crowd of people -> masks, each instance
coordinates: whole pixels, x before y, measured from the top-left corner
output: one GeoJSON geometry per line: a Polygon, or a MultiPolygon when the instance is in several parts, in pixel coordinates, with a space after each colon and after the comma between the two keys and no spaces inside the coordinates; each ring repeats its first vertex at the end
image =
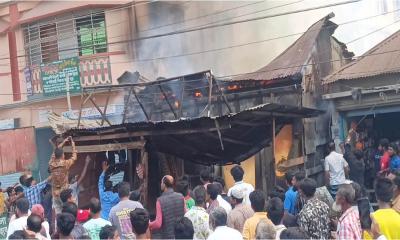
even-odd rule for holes
{"type": "MultiPolygon", "coordinates": [[[[10,217],[7,235],[7,239],[164,239],[231,239],[343,239],[400,239],[400,173],[395,167],[385,174],[379,169],[374,187],[379,209],[373,211],[362,181],[351,174],[355,165],[348,160],[349,152],[342,154],[335,151],[335,144],[329,144],[330,151],[325,160],[326,186],[318,187],[314,179],[306,177],[305,171],[287,171],[285,175],[287,190],[277,186],[268,194],[243,181],[245,173],[241,165],[235,165],[230,172],[235,182],[226,192],[224,179],[214,175],[206,169],[200,173],[201,184],[192,188],[189,179],[185,176],[175,180],[170,174],[161,178],[160,186],[162,191],[155,204],[155,216],[151,217],[148,211],[143,206],[140,190],[131,191],[130,183],[124,182],[119,183],[116,192],[108,176],[109,164],[104,160],[98,182],[99,198],[91,198],[88,204],[89,209],[78,209],[79,187],[91,159],[87,156],[81,176],[70,176],[69,170],[76,160],[77,155],[73,139],[69,138],[55,143],[55,149],[49,164],[50,177],[39,184],[29,175],[20,176],[20,184],[7,189],[8,198],[4,201],[10,217]],[[66,160],[62,146],[69,141],[72,147],[72,156],[66,160]],[[348,172],[353,181],[348,180],[348,172]]],[[[382,145],[382,160],[387,153],[390,157],[389,166],[393,166],[391,153],[393,146],[382,145]]],[[[354,153],[356,159],[363,158],[354,153]]]]}

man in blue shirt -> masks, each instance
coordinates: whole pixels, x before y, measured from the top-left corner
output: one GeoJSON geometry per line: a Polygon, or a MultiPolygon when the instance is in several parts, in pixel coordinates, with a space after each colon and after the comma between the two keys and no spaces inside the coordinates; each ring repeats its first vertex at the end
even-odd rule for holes
{"type": "Polygon", "coordinates": [[[116,205],[119,201],[120,200],[118,194],[119,193],[114,193],[112,190],[112,182],[107,180],[105,184],[104,181],[105,177],[105,173],[109,167],[107,161],[103,161],[102,166],[103,171],[102,172],[99,178],[98,185],[99,191],[99,195],[102,208],[101,213],[101,218],[108,220],[109,218],[109,214],[112,207],[116,205]]]}
{"type": "Polygon", "coordinates": [[[289,171],[285,173],[285,177],[287,186],[289,187],[285,194],[284,206],[285,214],[289,213],[289,214],[293,215],[296,213],[295,208],[297,193],[298,192],[293,189],[293,183],[294,173],[290,171],[289,171]]]}

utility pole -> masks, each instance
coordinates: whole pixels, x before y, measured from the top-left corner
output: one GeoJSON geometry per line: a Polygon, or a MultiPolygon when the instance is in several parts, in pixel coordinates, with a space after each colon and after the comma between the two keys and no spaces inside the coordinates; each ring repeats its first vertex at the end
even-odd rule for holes
{"type": "Polygon", "coordinates": [[[70,90],[69,77],[70,77],[68,73],[66,75],[66,89],[67,99],[68,109],[70,113],[72,110],[71,101],[70,94],[70,90]]]}

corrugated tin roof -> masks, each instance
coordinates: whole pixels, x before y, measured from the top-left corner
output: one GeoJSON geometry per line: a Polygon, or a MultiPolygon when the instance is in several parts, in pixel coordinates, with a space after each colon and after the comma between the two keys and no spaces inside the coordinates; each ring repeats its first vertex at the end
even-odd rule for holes
{"type": "Polygon", "coordinates": [[[324,79],[323,84],[327,84],[332,83],[339,80],[345,80],[369,77],[380,75],[400,72],[400,30],[399,30],[378,44],[360,57],[356,60],[344,66],[324,79]]]}
{"type": "Polygon", "coordinates": [[[19,183],[19,178],[22,174],[22,172],[18,172],[16,173],[8,174],[0,176],[1,187],[2,189],[6,189],[8,187],[12,186],[16,183],[19,183]]]}
{"type": "Polygon", "coordinates": [[[87,145],[106,144],[116,140],[121,143],[131,141],[135,138],[143,136],[151,145],[155,149],[160,152],[170,154],[186,160],[206,165],[219,164],[239,163],[254,155],[271,142],[272,117],[276,117],[276,130],[280,129],[285,123],[291,122],[293,118],[310,117],[314,117],[322,113],[322,111],[308,108],[270,103],[267,103],[238,113],[215,117],[204,117],[192,119],[184,119],[171,121],[130,123],[103,128],[89,129],[73,129],[65,133],[65,135],[72,135],[79,146],[87,145]]]}
{"type": "Polygon", "coordinates": [[[264,67],[252,73],[241,75],[237,77],[233,78],[233,80],[268,80],[281,79],[289,77],[293,77],[301,74],[303,66],[307,63],[315,43],[320,33],[323,28],[327,28],[333,32],[338,25],[328,20],[334,16],[333,12],[317,22],[312,25],[305,33],[283,52],[271,62],[264,67]]]}

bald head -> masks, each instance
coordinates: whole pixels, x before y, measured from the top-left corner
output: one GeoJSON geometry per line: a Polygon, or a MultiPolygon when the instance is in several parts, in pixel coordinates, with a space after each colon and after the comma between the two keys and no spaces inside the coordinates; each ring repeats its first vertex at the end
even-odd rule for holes
{"type": "Polygon", "coordinates": [[[173,177],[169,175],[165,175],[162,179],[161,183],[162,189],[168,188],[172,188],[174,183],[174,179],[173,177]]]}

